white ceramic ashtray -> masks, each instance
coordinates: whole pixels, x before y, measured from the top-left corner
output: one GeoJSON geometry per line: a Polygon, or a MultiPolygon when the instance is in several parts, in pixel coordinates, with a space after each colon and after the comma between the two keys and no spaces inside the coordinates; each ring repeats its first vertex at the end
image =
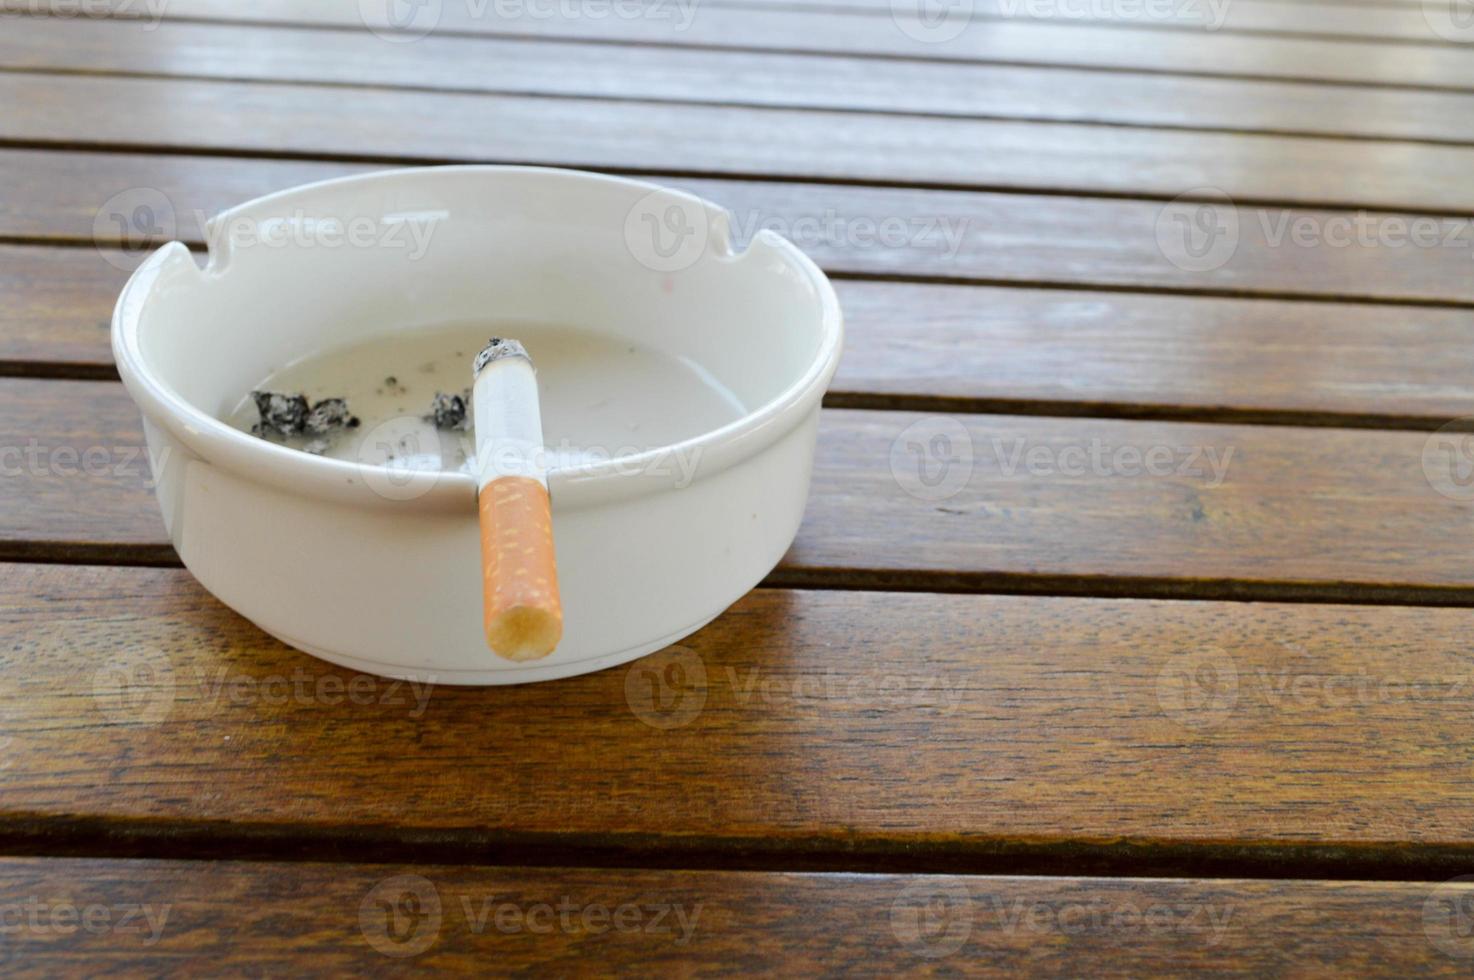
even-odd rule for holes
{"type": "Polygon", "coordinates": [[[839,359],[842,328],[838,302],[824,275],[793,244],[764,231],[740,254],[729,243],[727,214],[714,204],[645,183],[571,171],[500,167],[453,167],[389,172],[316,184],[253,201],[214,219],[204,268],[182,243],[170,243],[148,258],[126,285],[115,312],[111,339],[122,380],[142,411],[164,522],[185,566],[219,599],[286,643],[339,665],[388,676],[464,684],[516,683],[568,676],[619,664],[668,645],[704,625],[762,579],[790,546],[806,503],[820,401],[839,359]],[[483,629],[474,445],[430,409],[472,385],[468,360],[490,336],[514,336],[525,344],[536,366],[563,618],[562,640],[545,659],[514,663],[490,652],[483,629]],[[301,390],[308,399],[343,397],[358,423],[323,440],[280,439],[250,432],[260,390],[301,390]]]}

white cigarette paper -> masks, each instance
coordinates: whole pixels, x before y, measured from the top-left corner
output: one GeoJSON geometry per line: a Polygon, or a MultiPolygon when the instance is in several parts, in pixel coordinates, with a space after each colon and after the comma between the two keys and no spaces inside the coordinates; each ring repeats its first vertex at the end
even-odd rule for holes
{"type": "Polygon", "coordinates": [[[478,494],[499,477],[519,476],[537,480],[547,489],[545,455],[541,425],[539,396],[533,363],[519,341],[496,338],[477,356],[474,367],[473,408],[478,494]]]}
{"type": "Polygon", "coordinates": [[[536,378],[531,360],[522,345],[514,340],[493,339],[474,361],[473,412],[483,568],[484,629],[489,647],[501,657],[514,660],[538,659],[553,651],[562,636],[562,611],[558,588],[536,378]]]}

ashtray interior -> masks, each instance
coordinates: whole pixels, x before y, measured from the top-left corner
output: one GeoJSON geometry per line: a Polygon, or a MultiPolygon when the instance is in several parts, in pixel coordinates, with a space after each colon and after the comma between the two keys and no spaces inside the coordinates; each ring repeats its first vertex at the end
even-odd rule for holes
{"type": "MultiPolygon", "coordinates": [[[[589,330],[537,323],[473,322],[377,332],[351,344],[304,356],[261,379],[258,389],[305,394],[310,403],[329,398],[344,398],[356,421],[352,429],[339,427],[324,437],[271,435],[274,441],[331,458],[369,465],[425,471],[473,472],[474,438],[467,425],[437,424],[432,411],[436,396],[459,396],[469,403],[472,356],[493,336],[514,337],[526,346],[536,366],[548,467],[555,470],[600,460],[619,459],[689,440],[742,417],[748,411],[740,398],[708,370],[688,358],[589,330]]],[[[226,418],[234,427],[249,433],[261,420],[255,400],[247,393],[226,418]]]]}
{"type": "Polygon", "coordinates": [[[184,254],[168,257],[139,323],[138,344],[153,375],[202,415],[249,430],[248,394],[263,385],[347,398],[366,424],[360,435],[325,454],[361,464],[461,467],[463,440],[418,426],[435,391],[458,392],[469,384],[469,361],[491,335],[515,336],[529,346],[543,387],[545,433],[552,465],[564,471],[604,459],[676,444],[722,428],[774,401],[814,371],[822,343],[822,298],[781,242],[760,236],[744,253],[732,252],[723,211],[679,194],[680,219],[703,236],[693,261],[678,270],[661,269],[658,253],[644,252],[641,201],[629,183],[558,172],[448,168],[427,179],[425,171],[319,185],[254,202],[215,220],[210,258],[202,271],[184,254]],[[321,230],[351,228],[358,221],[379,229],[360,246],[320,244],[321,230]]]}

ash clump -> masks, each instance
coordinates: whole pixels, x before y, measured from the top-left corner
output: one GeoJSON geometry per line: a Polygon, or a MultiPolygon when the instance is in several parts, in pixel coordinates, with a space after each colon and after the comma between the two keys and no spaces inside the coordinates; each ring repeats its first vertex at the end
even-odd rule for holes
{"type": "Polygon", "coordinates": [[[316,436],[311,445],[316,446],[324,437],[334,434],[343,428],[357,428],[361,421],[350,413],[346,400],[342,398],[326,398],[310,404],[304,394],[292,394],[257,390],[250,393],[261,419],[250,430],[257,436],[288,438],[306,436],[316,436]]]}
{"type": "Polygon", "coordinates": [[[432,400],[430,412],[424,417],[426,421],[432,422],[437,429],[452,431],[468,431],[472,423],[469,413],[470,389],[466,389],[460,394],[447,394],[437,391],[432,400]]]}
{"type": "Polygon", "coordinates": [[[251,391],[252,396],[261,419],[251,430],[258,435],[274,434],[286,437],[303,431],[310,409],[304,394],[291,395],[267,391],[251,391]]]}
{"type": "Polygon", "coordinates": [[[360,421],[350,413],[345,398],[328,398],[317,402],[307,414],[304,426],[305,432],[316,435],[323,435],[339,428],[356,428],[360,421]]]}

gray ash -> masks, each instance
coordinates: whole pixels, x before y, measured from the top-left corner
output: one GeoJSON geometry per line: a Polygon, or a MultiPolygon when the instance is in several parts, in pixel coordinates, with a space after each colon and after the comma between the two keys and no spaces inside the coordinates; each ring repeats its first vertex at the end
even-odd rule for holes
{"type": "Polygon", "coordinates": [[[273,434],[287,436],[300,433],[303,429],[310,410],[307,400],[303,394],[291,395],[266,391],[252,391],[251,396],[255,402],[261,420],[252,430],[257,435],[273,434]]]}
{"type": "Polygon", "coordinates": [[[309,435],[319,437],[308,444],[307,451],[320,454],[328,443],[322,438],[344,428],[356,428],[361,423],[358,418],[350,414],[346,400],[341,398],[327,398],[310,405],[304,394],[288,394],[266,391],[251,391],[260,419],[252,428],[252,433],[259,436],[288,438],[309,435]]]}
{"type": "Polygon", "coordinates": [[[425,418],[441,430],[464,431],[470,429],[470,418],[468,413],[469,389],[461,394],[447,394],[437,391],[432,400],[431,411],[425,418]]]}
{"type": "Polygon", "coordinates": [[[472,369],[473,377],[477,376],[488,364],[503,357],[518,356],[531,360],[524,347],[519,341],[514,339],[493,337],[489,339],[487,346],[480,351],[474,360],[472,369]]]}
{"type": "Polygon", "coordinates": [[[358,420],[350,414],[346,400],[339,398],[327,398],[316,403],[306,417],[304,427],[306,432],[317,435],[321,435],[341,427],[355,427],[358,420]]]}

